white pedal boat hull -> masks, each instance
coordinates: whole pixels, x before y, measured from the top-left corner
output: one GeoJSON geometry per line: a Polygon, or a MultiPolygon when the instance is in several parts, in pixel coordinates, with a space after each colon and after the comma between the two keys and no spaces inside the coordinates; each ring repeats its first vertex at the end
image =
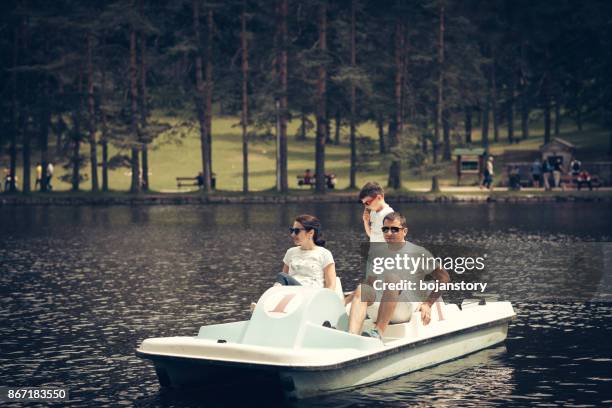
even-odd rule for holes
{"type": "Polygon", "coordinates": [[[493,302],[482,305],[471,304],[460,309],[455,305],[438,303],[432,309],[432,322],[426,326],[422,324],[418,313],[407,323],[390,325],[385,334],[384,343],[379,340],[345,333],[348,316],[337,295],[326,289],[313,289],[297,287],[270,288],[261,298],[251,320],[202,327],[197,337],[173,337],[146,339],[136,352],[138,356],[153,361],[161,385],[172,387],[210,386],[263,379],[275,385],[289,398],[306,398],[379,382],[454,359],[503,342],[507,335],[508,323],[515,315],[509,302],[493,302]],[[338,329],[322,327],[325,320],[338,329]],[[276,305],[289,298],[281,310],[276,305]]]}

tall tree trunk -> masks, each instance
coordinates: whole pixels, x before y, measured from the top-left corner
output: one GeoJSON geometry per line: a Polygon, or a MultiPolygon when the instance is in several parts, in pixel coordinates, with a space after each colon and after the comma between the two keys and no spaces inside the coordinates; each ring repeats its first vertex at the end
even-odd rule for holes
{"type": "Polygon", "coordinates": [[[50,99],[49,90],[49,83],[48,79],[43,79],[43,98],[41,110],[40,127],[40,138],[41,160],[42,173],[41,182],[41,191],[45,192],[48,191],[48,176],[47,167],[49,162],[48,151],[48,144],[50,121],[50,110],[49,103],[50,99]]]}
{"type": "Polygon", "coordinates": [[[288,30],[287,26],[288,6],[288,0],[281,0],[280,9],[281,18],[280,31],[281,50],[280,55],[280,86],[281,90],[280,101],[280,130],[279,151],[280,163],[280,191],[284,193],[288,192],[288,181],[287,168],[288,164],[287,127],[288,103],[287,95],[288,91],[288,30]]]}
{"type": "Polygon", "coordinates": [[[425,132],[421,134],[421,150],[424,155],[427,155],[429,151],[428,144],[428,136],[425,132]]]}
{"type": "Polygon", "coordinates": [[[451,159],[450,142],[450,115],[448,109],[443,110],[443,135],[444,143],[443,160],[448,161],[451,159]]]}
{"type": "MultiPolygon", "coordinates": [[[[317,111],[315,160],[316,186],[316,191],[320,193],[324,193],[326,188],[325,177],[325,152],[326,130],[326,77],[327,75],[325,63],[321,62],[318,69],[318,74],[316,103],[317,111]]],[[[323,0],[320,4],[319,9],[319,50],[322,56],[327,53],[327,0],[323,0]]]]}
{"type": "MultiPolygon", "coordinates": [[[[433,150],[433,162],[437,164],[438,149],[438,145],[440,138],[440,131],[442,130],[443,122],[444,101],[443,96],[444,74],[444,7],[443,3],[440,0],[439,5],[439,26],[437,50],[438,52],[438,74],[436,122],[434,131],[433,150]]],[[[446,156],[447,148],[450,153],[450,147],[446,145],[446,141],[445,140],[444,152],[444,156],[446,156]]]]}
{"type": "Polygon", "coordinates": [[[139,172],[140,168],[139,159],[139,149],[137,146],[133,146],[131,150],[131,164],[132,176],[130,192],[132,193],[136,193],[140,192],[140,176],[139,172]]]}
{"type": "Polygon", "coordinates": [[[106,136],[103,135],[103,138],[101,142],[102,152],[102,191],[105,192],[109,191],[108,174],[108,142],[106,136]]]}
{"type": "Polygon", "coordinates": [[[490,112],[489,108],[490,98],[490,94],[488,94],[484,102],[484,106],[481,113],[482,114],[481,123],[482,129],[481,127],[482,146],[486,149],[488,149],[489,143],[489,136],[488,138],[489,130],[489,120],[490,112]]]}
{"type": "Polygon", "coordinates": [[[555,109],[554,128],[554,132],[555,136],[559,136],[560,134],[561,118],[561,101],[560,90],[556,89],[555,100],[555,109]]]}
{"type": "Polygon", "coordinates": [[[549,73],[545,73],[544,81],[543,86],[543,95],[544,117],[544,143],[549,143],[551,134],[551,107],[550,84],[550,80],[549,73]]]}
{"type": "Polygon", "coordinates": [[[241,115],[242,137],[243,175],[243,193],[248,193],[249,188],[248,149],[248,135],[247,131],[248,121],[248,48],[246,33],[246,0],[243,0],[242,4],[241,23],[241,39],[242,61],[241,67],[242,69],[242,108],[241,115]]]}
{"type": "Polygon", "coordinates": [[[526,42],[522,40],[520,50],[521,56],[520,60],[521,64],[520,82],[521,100],[521,137],[524,141],[529,138],[529,122],[530,104],[528,92],[528,88],[526,70],[525,66],[527,62],[526,51],[526,42]]]}
{"type": "Polygon", "coordinates": [[[384,118],[382,114],[383,113],[379,113],[377,117],[377,123],[379,139],[379,153],[381,154],[385,154],[386,152],[385,136],[384,131],[384,118]]]}
{"type": "Polygon", "coordinates": [[[497,86],[496,63],[497,65],[495,50],[493,50],[493,60],[491,66],[491,103],[491,107],[493,123],[493,130],[494,142],[497,143],[499,142],[499,112],[497,100],[498,99],[497,90],[497,86]]]}
{"type": "Polygon", "coordinates": [[[133,26],[130,33],[130,66],[129,70],[131,111],[130,111],[132,143],[131,152],[131,166],[132,174],[130,192],[135,193],[140,192],[140,171],[139,158],[140,132],[138,126],[138,87],[137,82],[138,68],[137,70],[136,32],[133,26]]]}
{"type": "Polygon", "coordinates": [[[80,171],[81,159],[80,155],[81,133],[81,118],[83,110],[83,64],[79,62],[78,85],[77,87],[78,91],[78,97],[77,106],[73,114],[72,149],[72,157],[71,161],[72,167],[72,184],[71,191],[78,191],[80,186],[80,171]]]}
{"type": "Polygon", "coordinates": [[[390,150],[392,154],[392,160],[389,168],[388,187],[398,189],[401,187],[401,153],[400,149],[403,126],[402,119],[402,79],[403,69],[404,27],[401,19],[398,14],[396,19],[395,46],[395,78],[394,91],[395,115],[392,121],[394,126],[393,132],[389,132],[390,140],[390,150]]]}
{"type": "MultiPolygon", "coordinates": [[[[356,188],[357,157],[356,154],[356,90],[355,81],[352,79],[350,87],[350,137],[350,160],[349,183],[349,188],[353,189],[356,188]]],[[[357,0],[351,0],[351,22],[350,31],[351,53],[351,67],[356,70],[356,4],[357,0]]],[[[382,143],[381,149],[384,148],[384,140],[381,139],[382,143]]]]}
{"type": "MultiPolygon", "coordinates": [[[[58,156],[65,154],[65,149],[63,137],[67,130],[67,126],[64,121],[61,115],[58,115],[57,125],[56,129],[56,142],[55,155],[58,156]]],[[[58,99],[60,100],[64,99],[64,87],[61,80],[57,82],[59,82],[57,91],[58,95],[58,99]]]]}
{"type": "MultiPolygon", "coordinates": [[[[102,69],[100,100],[101,112],[100,116],[101,120],[102,130],[101,140],[100,140],[102,151],[102,191],[107,192],[109,187],[108,182],[108,129],[107,122],[106,113],[103,108],[106,95],[106,70],[102,69]]],[[[103,39],[103,49],[106,42],[103,39]]]]}
{"type": "Polygon", "coordinates": [[[340,110],[336,109],[335,117],[334,138],[334,145],[340,145],[341,125],[341,119],[340,110]]]}
{"type": "Polygon", "coordinates": [[[508,132],[507,135],[509,144],[514,143],[514,78],[514,74],[515,73],[511,72],[509,79],[507,91],[508,92],[506,109],[507,117],[507,128],[508,132]]]}
{"type": "Polygon", "coordinates": [[[325,116],[327,118],[326,122],[325,131],[325,143],[328,144],[332,144],[333,142],[331,136],[331,121],[330,119],[331,115],[329,109],[329,104],[326,104],[328,109],[325,116]]]}
{"type": "Polygon", "coordinates": [[[19,42],[20,38],[19,33],[19,27],[16,27],[14,31],[13,56],[13,70],[11,74],[12,95],[11,112],[11,122],[12,128],[11,130],[9,152],[10,158],[9,172],[10,176],[10,181],[8,189],[12,193],[16,192],[16,185],[15,180],[17,156],[17,134],[19,130],[18,97],[17,99],[18,91],[18,76],[16,68],[18,64],[19,52],[19,42]]]}
{"type": "MultiPolygon", "coordinates": [[[[71,142],[72,149],[71,166],[72,164],[71,185],[71,191],[75,192],[79,190],[80,180],[80,164],[81,160],[80,155],[80,142],[81,144],[80,136],[81,128],[80,117],[80,113],[74,111],[73,115],[72,144],[71,142]]],[[[81,104],[79,101],[78,105],[77,110],[81,110],[81,104]]]]}
{"type": "Polygon", "coordinates": [[[203,78],[203,71],[202,46],[200,32],[200,0],[193,0],[192,4],[193,8],[193,22],[194,36],[196,47],[195,59],[196,93],[195,102],[200,130],[200,139],[202,163],[202,173],[204,180],[204,191],[211,191],[211,170],[209,158],[210,140],[208,133],[208,128],[206,118],[206,111],[205,102],[207,93],[206,89],[206,85],[203,78]]]}
{"type": "MultiPolygon", "coordinates": [[[[21,108],[20,120],[23,140],[22,162],[23,160],[23,184],[22,189],[23,193],[29,193],[31,190],[31,137],[30,128],[28,125],[29,113],[26,109],[25,103],[21,108]]],[[[31,60],[29,52],[30,38],[29,26],[28,22],[24,21],[22,35],[23,33],[23,38],[22,42],[23,46],[23,59],[25,64],[31,63],[31,60]]],[[[27,93],[32,90],[32,84],[30,81],[26,81],[23,91],[27,93]]]]}
{"type": "Polygon", "coordinates": [[[208,142],[208,165],[210,169],[210,174],[208,177],[209,181],[212,176],[213,171],[212,158],[212,113],[213,105],[212,101],[213,97],[213,45],[214,27],[213,12],[210,8],[207,15],[207,26],[208,32],[206,54],[206,102],[206,122],[208,142]]]}
{"type": "Polygon", "coordinates": [[[29,127],[27,124],[27,118],[24,111],[22,110],[21,126],[22,130],[23,140],[23,149],[22,153],[23,171],[23,178],[22,193],[29,193],[31,190],[31,135],[29,127]]]}
{"type": "Polygon", "coordinates": [[[300,114],[301,126],[300,128],[298,140],[305,141],[307,137],[306,134],[307,119],[306,114],[304,109],[302,109],[300,114]]]}
{"type": "Polygon", "coordinates": [[[472,142],[472,124],[473,108],[470,104],[465,107],[465,140],[466,144],[471,144],[472,142]]]}
{"type": "MultiPolygon", "coordinates": [[[[141,136],[142,161],[141,165],[142,171],[142,188],[145,192],[149,190],[148,148],[148,145],[150,141],[149,136],[145,134],[147,126],[148,108],[147,102],[148,100],[147,75],[146,42],[146,37],[143,33],[140,37],[141,52],[140,65],[140,73],[139,77],[140,81],[140,125],[141,129],[140,138],[141,136]]],[[[144,10],[144,0],[139,0],[139,13],[141,18],[145,19],[144,10]]]]}
{"type": "Polygon", "coordinates": [[[89,138],[90,152],[91,174],[91,188],[93,192],[97,192],[99,190],[97,169],[98,168],[97,155],[97,147],[95,117],[94,85],[93,78],[94,73],[92,57],[93,51],[93,37],[91,33],[87,33],[87,61],[88,83],[88,96],[87,100],[88,104],[88,122],[89,138]]]}
{"type": "Polygon", "coordinates": [[[529,139],[529,112],[530,114],[529,99],[526,89],[523,90],[521,97],[521,131],[522,135],[521,136],[523,140],[529,139]]]}

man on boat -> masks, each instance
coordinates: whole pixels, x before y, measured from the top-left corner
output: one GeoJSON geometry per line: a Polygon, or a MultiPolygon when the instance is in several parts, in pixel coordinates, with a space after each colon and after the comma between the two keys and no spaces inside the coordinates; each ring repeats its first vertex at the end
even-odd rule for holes
{"type": "MultiPolygon", "coordinates": [[[[378,338],[382,337],[389,323],[400,323],[409,321],[414,311],[420,311],[423,324],[428,325],[431,319],[431,308],[441,294],[436,291],[429,293],[421,293],[417,290],[402,294],[400,290],[388,290],[376,291],[373,286],[375,281],[383,279],[385,283],[398,282],[403,279],[412,281],[417,283],[428,275],[440,282],[450,282],[449,274],[443,269],[437,268],[429,262],[420,262],[413,270],[388,270],[382,275],[377,275],[369,266],[366,278],[366,282],[359,285],[353,294],[350,311],[349,326],[349,332],[355,334],[378,338]],[[362,327],[367,313],[375,322],[375,327],[362,333],[362,327]],[[400,302],[400,294],[403,298],[400,302]]],[[[398,255],[424,259],[433,258],[430,252],[424,248],[411,243],[405,240],[408,230],[405,217],[397,212],[391,212],[384,217],[383,224],[381,228],[386,244],[379,244],[379,254],[391,259],[398,255]]]]}

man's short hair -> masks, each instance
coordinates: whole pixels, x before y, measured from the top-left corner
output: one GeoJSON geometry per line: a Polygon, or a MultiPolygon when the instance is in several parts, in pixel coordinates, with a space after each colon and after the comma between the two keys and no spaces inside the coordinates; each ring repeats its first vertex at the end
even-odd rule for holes
{"type": "Polygon", "coordinates": [[[393,222],[394,221],[399,221],[401,225],[403,228],[407,228],[407,224],[406,219],[401,213],[397,212],[391,212],[385,216],[383,220],[383,225],[385,221],[393,222]]]}
{"type": "Polygon", "coordinates": [[[370,197],[374,197],[378,195],[384,195],[384,191],[382,187],[376,182],[367,182],[361,189],[359,194],[359,198],[360,202],[363,198],[370,197]]]}

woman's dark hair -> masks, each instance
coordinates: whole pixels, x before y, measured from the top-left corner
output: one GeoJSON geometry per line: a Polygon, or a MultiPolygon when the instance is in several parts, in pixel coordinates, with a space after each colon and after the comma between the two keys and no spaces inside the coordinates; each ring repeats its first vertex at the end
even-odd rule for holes
{"type": "Polygon", "coordinates": [[[323,247],[325,246],[325,240],[322,239],[321,224],[318,218],[314,216],[307,214],[296,216],[295,221],[301,224],[306,231],[314,230],[313,240],[315,245],[323,247]]]}

